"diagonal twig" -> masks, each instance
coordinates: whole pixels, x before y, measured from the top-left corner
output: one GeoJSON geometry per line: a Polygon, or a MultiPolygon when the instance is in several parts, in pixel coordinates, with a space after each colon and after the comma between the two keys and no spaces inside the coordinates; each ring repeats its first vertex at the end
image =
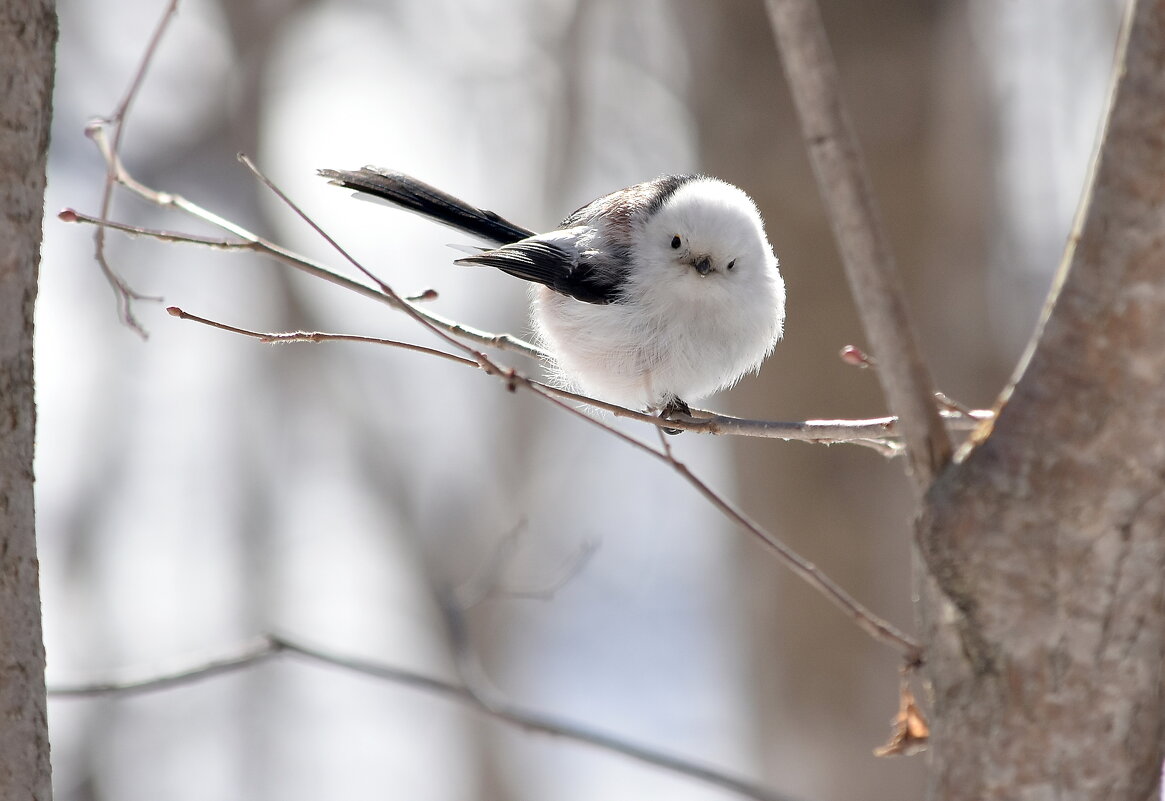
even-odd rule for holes
{"type": "Polygon", "coordinates": [[[953,447],[934,400],[934,386],[916,340],[890,248],[880,222],[860,151],[842,102],[836,71],[816,0],[767,0],[768,12],[818,184],[829,211],[830,221],[865,332],[881,363],[878,377],[890,408],[899,418],[916,490],[920,496],[950,460],[953,447]]]}

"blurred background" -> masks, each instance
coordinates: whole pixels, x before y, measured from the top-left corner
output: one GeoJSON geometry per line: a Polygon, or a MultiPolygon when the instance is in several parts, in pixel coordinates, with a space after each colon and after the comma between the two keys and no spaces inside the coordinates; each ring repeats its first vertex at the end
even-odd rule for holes
{"type": "MultiPolygon", "coordinates": [[[[109,259],[135,289],[166,300],[135,304],[147,341],[119,323],[113,297],[93,260],[92,230],[53,218],[61,206],[98,213],[104,168],[83,126],[116,108],[164,5],[160,0],[60,0],[61,38],[38,321],[38,512],[50,685],[149,676],[228,654],[260,632],[277,631],[333,652],[456,679],[448,634],[434,598],[461,598],[471,649],[496,692],[516,703],[733,773],[803,800],[921,798],[926,757],[875,759],[897,705],[897,656],[869,639],[658,463],[573,417],[475,372],[414,354],[350,344],[268,346],[165,316],[164,304],[257,330],[312,329],[435,342],[400,314],[261,258],[109,235],[109,259]]],[[[596,195],[664,173],[701,170],[740,185],[759,202],[790,296],[786,337],[759,376],[702,405],[742,416],[785,420],[883,415],[875,377],[842,364],[837,350],[864,342],[801,142],[761,0],[252,0],[184,0],[127,122],[122,155],[134,175],[343,270],[342,262],[234,160],[244,151],[350,251],[405,295],[437,288],[433,310],[485,329],[527,334],[524,289],[506,276],[451,265],[456,234],[399,212],[352,200],[313,171],[376,164],[401,169],[533,228],[546,228],[596,195]]],[[[843,85],[935,378],[947,393],[973,406],[991,406],[1029,339],[1069,229],[1101,118],[1123,4],[1117,0],[823,0],[843,85]]],[[[186,799],[730,799],[731,793],[580,744],[513,729],[416,690],[287,657],[235,674],[144,695],[49,702],[56,797],[62,801],[186,799]]],[[[910,502],[902,465],[860,448],[683,435],[671,444],[693,470],[887,619],[911,629],[910,502]]],[[[218,234],[188,217],[121,196],[112,216],[142,226],[218,234]]],[[[538,366],[510,355],[505,362],[534,373],[538,366]]]]}

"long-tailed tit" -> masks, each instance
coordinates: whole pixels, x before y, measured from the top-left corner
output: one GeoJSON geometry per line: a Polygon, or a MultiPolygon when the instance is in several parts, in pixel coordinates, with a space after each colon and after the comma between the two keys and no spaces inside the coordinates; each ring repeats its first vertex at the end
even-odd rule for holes
{"type": "Polygon", "coordinates": [[[577,209],[552,231],[540,235],[401,173],[368,167],[357,171],[319,170],[331,183],[371,195],[443,223],[494,245],[455,262],[491,266],[534,284],[532,315],[539,343],[553,355],[558,381],[595,397],[631,408],[658,410],[665,416],[689,411],[687,403],[732,386],[746,373],[757,371],[783,333],[785,286],[755,203],[741,189],[714,178],[695,175],[667,176],[613,192],[577,209]]]}

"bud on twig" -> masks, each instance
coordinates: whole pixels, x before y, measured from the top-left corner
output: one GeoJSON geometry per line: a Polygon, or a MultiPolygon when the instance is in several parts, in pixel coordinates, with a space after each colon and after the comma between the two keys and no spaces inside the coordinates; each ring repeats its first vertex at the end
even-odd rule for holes
{"type": "Polygon", "coordinates": [[[846,363],[852,366],[858,367],[863,369],[876,366],[876,361],[862,350],[852,345],[845,345],[839,353],[839,357],[846,363]]]}

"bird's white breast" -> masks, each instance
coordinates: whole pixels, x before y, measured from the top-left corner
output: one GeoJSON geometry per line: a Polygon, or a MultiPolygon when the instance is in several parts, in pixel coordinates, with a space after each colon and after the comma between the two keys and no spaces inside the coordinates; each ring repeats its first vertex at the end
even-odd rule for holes
{"type": "Polygon", "coordinates": [[[627,283],[624,302],[601,305],[584,303],[540,287],[536,288],[533,313],[536,331],[544,347],[556,356],[558,380],[587,394],[632,408],[660,408],[675,397],[692,402],[732,385],[743,375],[758,368],[781,335],[784,303],[784,283],[774,266],[744,281],[745,276],[712,275],[704,278],[691,273],[661,280],[648,265],[639,265],[627,283]]]}

